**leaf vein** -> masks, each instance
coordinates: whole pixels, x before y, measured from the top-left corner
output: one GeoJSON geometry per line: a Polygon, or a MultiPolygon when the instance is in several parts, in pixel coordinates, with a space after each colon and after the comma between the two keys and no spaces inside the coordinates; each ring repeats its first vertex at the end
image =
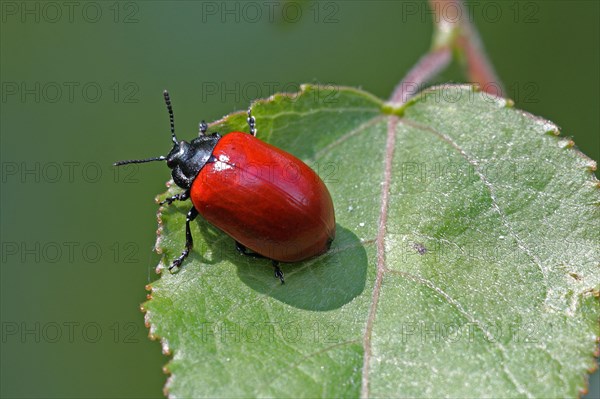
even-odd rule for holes
{"type": "MultiPolygon", "coordinates": [[[[486,329],[482,322],[477,319],[469,312],[456,300],[443,290],[437,286],[431,281],[422,277],[413,275],[409,273],[398,270],[388,269],[386,267],[386,272],[393,274],[397,274],[407,279],[427,287],[443,298],[465,318],[472,324],[476,326],[485,336],[488,342],[493,343],[500,351],[506,361],[509,357],[506,348],[486,329]]],[[[504,373],[508,376],[509,380],[517,389],[521,393],[525,395],[529,398],[534,398],[535,396],[526,390],[524,386],[520,384],[517,379],[506,365],[506,362],[501,362],[504,373]]]]}
{"type": "Polygon", "coordinates": [[[478,160],[469,154],[456,142],[449,136],[430,127],[426,126],[414,121],[402,120],[402,123],[422,131],[430,133],[452,146],[474,169],[477,175],[481,181],[486,187],[489,192],[494,211],[499,215],[503,226],[507,229],[509,233],[515,240],[519,249],[523,251],[533,262],[540,271],[544,280],[545,296],[545,304],[548,305],[548,271],[539,258],[529,249],[521,238],[512,227],[505,213],[499,205],[493,186],[481,169],[478,160]]]}

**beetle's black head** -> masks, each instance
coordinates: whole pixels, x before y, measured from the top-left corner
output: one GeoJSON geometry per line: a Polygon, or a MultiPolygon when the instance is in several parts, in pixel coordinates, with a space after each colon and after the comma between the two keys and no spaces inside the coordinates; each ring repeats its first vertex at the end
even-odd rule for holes
{"type": "Polygon", "coordinates": [[[167,108],[169,113],[173,147],[167,156],[162,156],[140,160],[129,160],[117,162],[113,165],[118,166],[133,163],[141,163],[167,160],[167,165],[172,171],[172,176],[175,183],[182,188],[186,189],[190,188],[195,178],[207,162],[211,159],[213,150],[221,137],[217,132],[210,135],[205,135],[206,125],[203,121],[200,126],[200,136],[189,142],[177,140],[174,129],[174,116],[170,99],[168,92],[165,90],[163,94],[167,108]]]}
{"type": "Polygon", "coordinates": [[[222,137],[217,133],[200,136],[189,143],[185,141],[181,141],[175,144],[169,153],[166,158],[167,166],[172,169],[172,176],[175,183],[179,186],[185,189],[190,188],[195,178],[203,167],[210,160],[213,151],[218,141],[222,137]]]}

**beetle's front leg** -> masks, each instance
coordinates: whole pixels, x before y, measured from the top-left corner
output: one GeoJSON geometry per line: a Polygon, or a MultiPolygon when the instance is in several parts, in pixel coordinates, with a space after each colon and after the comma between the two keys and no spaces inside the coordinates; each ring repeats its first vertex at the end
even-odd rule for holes
{"type": "Polygon", "coordinates": [[[193,247],[193,240],[190,227],[190,222],[194,220],[198,216],[198,212],[194,206],[193,206],[187,214],[186,221],[186,239],[185,248],[182,253],[178,258],[174,260],[171,266],[169,266],[170,273],[176,267],[180,267],[182,263],[189,254],[193,247]]]}
{"type": "Polygon", "coordinates": [[[188,189],[187,191],[174,195],[171,197],[167,198],[158,204],[162,205],[166,203],[170,206],[174,201],[178,200],[180,201],[184,201],[188,199],[190,195],[190,191],[188,189]]]}

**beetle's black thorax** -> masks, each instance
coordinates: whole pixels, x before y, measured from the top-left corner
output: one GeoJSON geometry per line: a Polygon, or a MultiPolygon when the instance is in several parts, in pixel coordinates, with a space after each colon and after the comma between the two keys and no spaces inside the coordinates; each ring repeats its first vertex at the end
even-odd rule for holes
{"type": "Polygon", "coordinates": [[[221,137],[218,133],[208,135],[203,135],[196,138],[189,143],[185,141],[180,142],[174,146],[167,156],[167,166],[172,169],[172,176],[175,183],[180,187],[184,189],[189,189],[197,175],[204,166],[211,159],[214,148],[221,137]]]}

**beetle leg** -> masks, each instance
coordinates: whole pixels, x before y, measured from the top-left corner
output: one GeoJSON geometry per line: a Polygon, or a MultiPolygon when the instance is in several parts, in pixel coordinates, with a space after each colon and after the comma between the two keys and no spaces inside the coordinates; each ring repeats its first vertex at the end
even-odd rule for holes
{"type": "Polygon", "coordinates": [[[240,243],[241,242],[236,241],[236,248],[241,254],[255,258],[265,258],[264,256],[257,253],[251,252],[247,249],[247,247],[240,243]]]}
{"type": "Polygon", "coordinates": [[[250,255],[247,253],[247,249],[244,245],[237,241],[235,241],[236,245],[236,247],[237,251],[244,255],[250,255]]]}
{"type": "Polygon", "coordinates": [[[255,124],[256,124],[256,122],[254,116],[251,115],[251,107],[249,107],[247,112],[248,116],[247,120],[249,127],[249,131],[252,136],[256,137],[257,132],[255,124]]]}
{"type": "MultiPolygon", "coordinates": [[[[248,251],[247,247],[240,243],[241,242],[236,241],[236,248],[240,253],[244,255],[249,256],[256,258],[267,258],[260,254],[248,251]]],[[[279,267],[279,262],[272,259],[272,264],[274,268],[275,277],[280,279],[280,280],[283,285],[285,283],[284,278],[284,274],[279,267]]]]}
{"type": "Polygon", "coordinates": [[[272,260],[272,264],[274,268],[275,277],[280,279],[281,283],[281,284],[285,284],[284,278],[284,274],[280,268],[279,267],[279,262],[274,260],[272,260]]]}
{"type": "Polygon", "coordinates": [[[174,195],[171,197],[167,198],[159,203],[159,205],[162,205],[166,203],[170,206],[175,200],[183,201],[187,200],[189,197],[190,193],[188,189],[187,191],[174,195]]]}
{"type": "Polygon", "coordinates": [[[251,251],[247,249],[247,247],[240,243],[241,242],[236,241],[236,249],[242,254],[246,256],[247,256],[260,259],[268,259],[266,256],[259,254],[255,252],[251,252],[251,251]]]}
{"type": "Polygon", "coordinates": [[[193,247],[193,240],[190,227],[190,222],[194,220],[198,215],[198,211],[193,206],[187,214],[186,221],[186,239],[185,248],[180,256],[176,259],[173,262],[169,268],[170,273],[176,267],[180,267],[185,258],[186,258],[193,247]]]}

